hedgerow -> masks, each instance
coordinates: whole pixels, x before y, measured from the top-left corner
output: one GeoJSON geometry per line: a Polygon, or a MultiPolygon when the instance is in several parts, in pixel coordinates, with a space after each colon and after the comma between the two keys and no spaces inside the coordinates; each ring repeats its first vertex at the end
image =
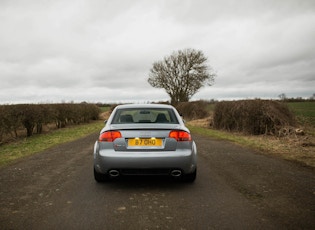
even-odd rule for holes
{"type": "Polygon", "coordinates": [[[28,104],[6,105],[0,105],[0,143],[2,140],[3,136],[8,135],[18,137],[18,129],[25,128],[27,136],[32,136],[35,130],[39,135],[42,131],[43,125],[50,123],[55,123],[57,128],[62,128],[69,124],[77,124],[89,122],[91,120],[97,120],[100,112],[100,108],[93,104],[82,103],[80,104],[28,104]]]}
{"type": "Polygon", "coordinates": [[[264,134],[277,134],[282,128],[290,126],[294,126],[296,122],[294,115],[289,109],[286,104],[277,101],[267,100],[260,100],[259,99],[255,100],[226,101],[218,102],[215,107],[213,118],[213,124],[214,128],[232,131],[242,132],[255,135],[264,134]]]}
{"type": "Polygon", "coordinates": [[[176,105],[176,108],[181,115],[187,120],[199,119],[207,117],[209,114],[206,107],[207,107],[207,103],[205,101],[199,100],[201,101],[187,102],[181,102],[176,105]]]}

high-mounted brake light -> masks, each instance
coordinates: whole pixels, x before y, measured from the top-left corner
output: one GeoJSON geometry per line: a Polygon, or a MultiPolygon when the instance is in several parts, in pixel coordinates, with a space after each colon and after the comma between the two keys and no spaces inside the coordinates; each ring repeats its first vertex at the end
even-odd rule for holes
{"type": "Polygon", "coordinates": [[[112,142],[117,138],[118,138],[122,137],[121,133],[118,131],[107,131],[105,132],[100,134],[99,139],[100,142],[112,142]]]}
{"type": "Polygon", "coordinates": [[[190,133],[186,132],[187,131],[174,130],[169,133],[169,137],[172,138],[176,139],[178,141],[191,141],[192,139],[190,133]]]}

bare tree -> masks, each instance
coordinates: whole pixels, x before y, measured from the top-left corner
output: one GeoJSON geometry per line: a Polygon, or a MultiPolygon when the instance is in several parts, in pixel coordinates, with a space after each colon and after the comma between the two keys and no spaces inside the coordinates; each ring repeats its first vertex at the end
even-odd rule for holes
{"type": "Polygon", "coordinates": [[[211,67],[206,65],[207,58],[204,55],[202,51],[198,51],[193,49],[187,49],[183,50],[180,50],[165,58],[161,61],[155,62],[150,70],[148,81],[150,85],[156,88],[164,88],[171,98],[171,103],[175,104],[178,102],[186,102],[202,87],[206,85],[211,86],[214,81],[215,75],[212,71],[211,67]]]}
{"type": "Polygon", "coordinates": [[[281,93],[281,94],[277,96],[282,100],[286,100],[287,98],[286,94],[285,93],[281,93]]]}

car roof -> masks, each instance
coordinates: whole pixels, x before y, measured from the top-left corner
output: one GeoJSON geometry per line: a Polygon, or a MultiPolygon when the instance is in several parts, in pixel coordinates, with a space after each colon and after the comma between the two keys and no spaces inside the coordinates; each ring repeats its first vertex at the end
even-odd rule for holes
{"type": "Polygon", "coordinates": [[[125,104],[123,105],[119,105],[115,108],[119,109],[134,108],[174,108],[173,106],[165,104],[125,104]]]}

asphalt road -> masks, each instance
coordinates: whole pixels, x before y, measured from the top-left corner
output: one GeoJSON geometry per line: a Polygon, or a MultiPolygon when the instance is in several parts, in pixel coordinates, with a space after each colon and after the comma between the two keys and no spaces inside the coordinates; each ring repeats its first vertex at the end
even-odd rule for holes
{"type": "Polygon", "coordinates": [[[93,180],[92,151],[96,133],[85,138],[56,147],[30,157],[25,158],[7,167],[0,169],[0,229],[144,229],[315,229],[315,176],[314,169],[303,167],[294,163],[261,154],[224,141],[211,139],[200,136],[193,135],[198,147],[198,173],[197,180],[192,184],[180,182],[175,182],[166,178],[125,178],[111,183],[99,184],[93,180]]]}

